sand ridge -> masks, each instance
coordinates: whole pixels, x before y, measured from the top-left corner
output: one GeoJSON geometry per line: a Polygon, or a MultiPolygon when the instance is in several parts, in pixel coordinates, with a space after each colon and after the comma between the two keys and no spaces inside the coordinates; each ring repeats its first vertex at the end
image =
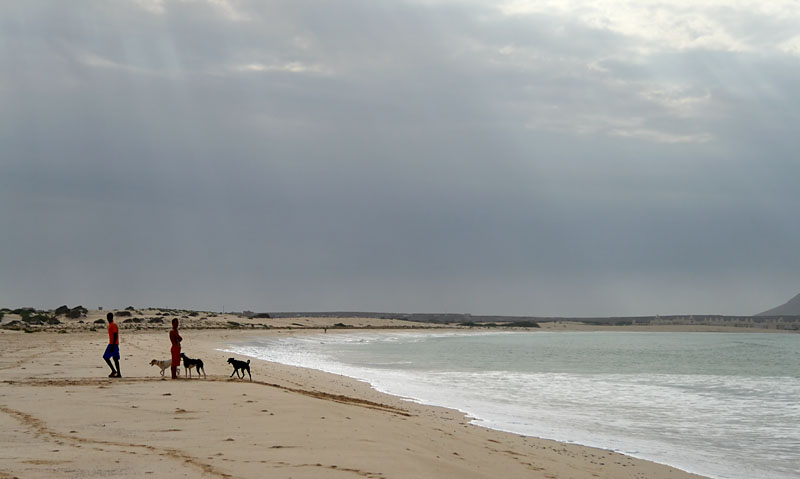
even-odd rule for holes
{"type": "MultiPolygon", "coordinates": [[[[267,382],[255,380],[241,383],[271,387],[315,398],[353,405],[406,416],[412,415],[404,410],[388,405],[374,402],[365,399],[338,394],[289,387],[267,382]]],[[[121,382],[117,379],[105,378],[65,378],[61,379],[48,379],[4,380],[3,384],[22,386],[47,387],[86,386],[95,386],[106,387],[121,382]]],[[[146,383],[167,380],[164,378],[145,378],[141,377],[129,378],[125,377],[124,382],[135,382],[146,383]]],[[[230,378],[218,377],[203,378],[203,381],[228,383],[234,381],[230,378]]]]}

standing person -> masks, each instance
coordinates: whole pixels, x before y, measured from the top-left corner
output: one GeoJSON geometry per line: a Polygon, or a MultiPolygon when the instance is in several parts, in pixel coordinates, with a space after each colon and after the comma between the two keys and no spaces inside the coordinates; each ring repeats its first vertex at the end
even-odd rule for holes
{"type": "Polygon", "coordinates": [[[110,378],[122,378],[119,362],[120,357],[119,348],[119,331],[118,326],[113,319],[113,313],[109,312],[107,315],[109,340],[109,343],[103,355],[104,360],[107,363],[111,370],[110,378]],[[116,369],[111,363],[110,358],[113,358],[116,369]]]}
{"type": "Polygon", "coordinates": [[[177,379],[177,369],[180,364],[181,358],[181,349],[180,342],[183,340],[178,331],[179,322],[177,318],[173,318],[172,323],[172,329],[169,334],[171,345],[171,369],[172,379],[177,379]]]}

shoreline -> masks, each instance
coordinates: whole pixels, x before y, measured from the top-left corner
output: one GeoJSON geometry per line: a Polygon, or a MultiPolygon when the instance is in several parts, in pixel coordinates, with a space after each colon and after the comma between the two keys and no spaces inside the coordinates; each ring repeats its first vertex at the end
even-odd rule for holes
{"type": "MultiPolygon", "coordinates": [[[[545,437],[525,429],[505,429],[488,415],[469,411],[444,400],[439,402],[435,399],[395,392],[381,387],[380,381],[376,384],[367,376],[360,376],[355,372],[338,372],[336,368],[324,369],[324,362],[321,367],[279,362],[274,359],[259,359],[255,356],[245,356],[272,364],[279,364],[291,368],[307,369],[326,375],[343,376],[367,387],[380,395],[387,395],[408,402],[428,407],[447,409],[461,415],[470,426],[476,427],[513,435],[521,435],[541,440],[584,447],[602,451],[611,451],[629,457],[681,470],[700,477],[715,477],[708,467],[689,461],[664,462],[667,456],[655,457],[642,453],[640,445],[636,444],[616,447],[612,442],[605,446],[602,441],[591,442],[592,438],[607,436],[592,434],[573,441],[566,435],[545,437]]],[[[497,328],[452,329],[440,328],[433,330],[391,330],[374,329],[334,330],[332,334],[378,335],[387,334],[399,335],[496,334],[506,334],[521,333],[535,334],[539,332],[556,333],[583,332],[616,333],[715,333],[730,334],[743,333],[757,335],[791,334],[791,331],[780,331],[764,329],[755,331],[749,328],[723,328],[708,326],[661,325],[657,327],[632,326],[608,328],[584,327],[570,328],[566,330],[555,328],[529,329],[525,331],[497,328]]],[[[289,335],[312,335],[321,340],[325,340],[322,331],[309,330],[304,331],[296,330],[289,335]]],[[[261,337],[269,335],[256,334],[261,337]]]]}
{"type": "MultiPolygon", "coordinates": [[[[549,438],[503,428],[485,425],[492,420],[458,407],[438,404],[434,401],[384,390],[367,378],[356,376],[316,367],[287,363],[220,349],[224,351],[268,364],[311,371],[321,374],[345,378],[367,387],[375,393],[392,397],[404,402],[451,411],[463,417],[470,426],[512,435],[523,436],[540,440],[583,447],[596,450],[613,452],[628,457],[681,470],[702,477],[700,472],[692,471],[682,466],[660,462],[658,460],[637,455],[632,453],[571,440],[549,438]]],[[[430,331],[420,330],[377,330],[373,329],[337,330],[328,334],[371,334],[380,335],[384,334],[413,335],[436,334],[464,334],[468,335],[528,333],[533,334],[544,332],[551,333],[589,332],[674,333],[713,333],[746,332],[752,334],[772,334],[776,331],[720,331],[715,329],[710,331],[695,327],[689,328],[673,328],[667,327],[651,328],[634,326],[619,328],[624,330],[608,331],[608,328],[576,328],[565,330],[556,329],[548,330],[532,330],[524,331],[492,328],[480,329],[439,329],[430,331]]],[[[293,331],[287,336],[312,335],[321,340],[325,335],[320,331],[309,330],[307,331],[293,331]]],[[[275,336],[263,333],[255,333],[258,337],[275,336]]]]}
{"type": "Polygon", "coordinates": [[[168,357],[167,328],[157,331],[121,331],[123,379],[109,379],[101,357],[106,331],[89,331],[67,334],[0,331],[0,436],[7,447],[0,461],[0,478],[62,476],[103,477],[111,473],[125,477],[181,477],[187,473],[200,477],[369,477],[490,478],[502,473],[504,477],[580,478],[701,478],[675,468],[609,451],[499,431],[474,424],[460,411],[421,404],[377,391],[368,384],[350,377],[252,359],[253,383],[227,377],[233,370],[224,362],[231,354],[218,350],[231,342],[258,335],[305,334],[309,331],[255,330],[182,330],[185,354],[205,360],[207,379],[162,380],[157,368],[148,366],[151,358],[168,357]]]}

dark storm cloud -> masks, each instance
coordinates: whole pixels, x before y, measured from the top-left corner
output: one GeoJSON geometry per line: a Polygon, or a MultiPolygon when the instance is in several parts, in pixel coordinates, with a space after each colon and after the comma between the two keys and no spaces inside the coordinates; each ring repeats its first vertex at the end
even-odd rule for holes
{"type": "Polygon", "coordinates": [[[795,157],[798,96],[791,85],[800,61],[791,51],[791,28],[798,20],[779,13],[759,13],[748,25],[739,14],[703,38],[685,40],[683,30],[652,38],[614,16],[601,28],[577,1],[575,11],[500,10],[491,4],[460,2],[385,3],[377,2],[142,2],[84,2],[80,10],[65,2],[11,2],[0,5],[0,58],[7,73],[0,81],[0,201],[3,226],[0,284],[3,304],[54,306],[66,302],[118,306],[130,304],[273,310],[352,309],[579,315],[701,312],[748,313],[765,309],[794,294],[793,274],[800,265],[793,243],[800,229],[791,219],[799,196],[792,182],[800,173],[795,157]],[[742,49],[748,39],[762,51],[742,49]]]}

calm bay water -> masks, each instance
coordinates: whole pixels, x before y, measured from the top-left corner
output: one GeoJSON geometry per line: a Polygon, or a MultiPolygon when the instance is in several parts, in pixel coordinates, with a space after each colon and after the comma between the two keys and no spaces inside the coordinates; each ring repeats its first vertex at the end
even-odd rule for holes
{"type": "Polygon", "coordinates": [[[475,418],[475,424],[496,429],[609,449],[666,464],[719,479],[800,478],[800,336],[785,334],[665,333],[604,332],[382,333],[367,332],[260,338],[227,347],[228,351],[263,359],[342,374],[367,381],[379,390],[426,403],[458,409],[475,418]]]}

